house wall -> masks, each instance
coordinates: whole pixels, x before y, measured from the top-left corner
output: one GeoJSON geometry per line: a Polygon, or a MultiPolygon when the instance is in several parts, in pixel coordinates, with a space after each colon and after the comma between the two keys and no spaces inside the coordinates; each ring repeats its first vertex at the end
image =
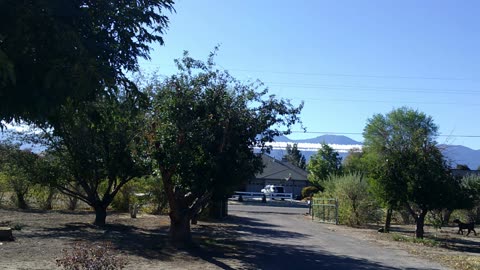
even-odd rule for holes
{"type": "Polygon", "coordinates": [[[281,186],[285,187],[285,193],[292,193],[293,197],[301,196],[301,190],[305,187],[309,185],[308,181],[302,180],[292,180],[286,181],[283,179],[254,179],[250,180],[246,186],[246,190],[244,191],[251,192],[259,192],[267,185],[274,185],[281,186]]]}

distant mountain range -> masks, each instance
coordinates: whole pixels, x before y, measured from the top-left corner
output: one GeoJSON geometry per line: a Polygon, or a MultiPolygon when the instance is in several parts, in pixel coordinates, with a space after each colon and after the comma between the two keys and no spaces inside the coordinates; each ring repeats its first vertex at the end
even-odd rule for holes
{"type": "MultiPolygon", "coordinates": [[[[352,148],[361,148],[362,143],[345,136],[337,135],[324,135],[313,138],[307,139],[293,140],[283,136],[276,137],[274,147],[270,154],[272,156],[280,160],[286,153],[284,145],[297,143],[299,149],[308,161],[312,155],[316,153],[320,147],[320,143],[326,143],[339,152],[339,155],[344,159],[348,154],[348,150],[352,148]]],[[[470,169],[474,170],[478,168],[480,164],[480,150],[476,150],[460,145],[439,145],[444,155],[451,164],[453,168],[458,164],[466,164],[470,169]]]]}
{"type": "MultiPolygon", "coordinates": [[[[307,160],[320,149],[321,143],[326,143],[339,152],[339,154],[343,159],[348,155],[348,151],[353,148],[361,149],[362,143],[345,136],[339,135],[324,135],[313,138],[293,140],[285,136],[276,137],[270,155],[280,160],[286,153],[285,149],[287,144],[292,144],[297,143],[300,150],[307,160]]],[[[460,145],[439,145],[443,153],[454,168],[458,164],[465,164],[471,169],[477,169],[480,165],[480,150],[476,150],[460,145]]],[[[36,152],[42,152],[43,148],[30,144],[26,144],[21,146],[24,148],[29,148],[36,152]]],[[[0,132],[0,141],[5,140],[8,136],[8,132],[0,132]]]]}

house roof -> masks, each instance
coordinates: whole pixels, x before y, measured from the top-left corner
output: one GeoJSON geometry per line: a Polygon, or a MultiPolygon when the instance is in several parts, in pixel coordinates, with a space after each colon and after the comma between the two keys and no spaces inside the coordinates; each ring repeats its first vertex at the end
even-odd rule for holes
{"type": "Polygon", "coordinates": [[[281,161],[274,158],[265,154],[262,154],[262,159],[265,166],[262,173],[257,174],[255,177],[257,179],[277,179],[302,180],[307,181],[307,177],[308,173],[304,170],[295,166],[287,161],[281,161]]]}

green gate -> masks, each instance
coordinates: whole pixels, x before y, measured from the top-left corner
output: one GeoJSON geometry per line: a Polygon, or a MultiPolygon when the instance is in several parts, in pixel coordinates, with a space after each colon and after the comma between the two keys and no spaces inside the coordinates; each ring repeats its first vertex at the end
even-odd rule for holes
{"type": "Polygon", "coordinates": [[[321,222],[334,224],[338,225],[338,199],[334,198],[313,198],[311,206],[311,212],[312,220],[317,220],[321,222]]]}

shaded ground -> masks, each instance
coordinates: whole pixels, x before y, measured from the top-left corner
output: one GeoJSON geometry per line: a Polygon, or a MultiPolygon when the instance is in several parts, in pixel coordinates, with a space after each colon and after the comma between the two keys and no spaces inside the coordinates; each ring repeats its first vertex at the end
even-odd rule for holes
{"type": "MultiPolygon", "coordinates": [[[[238,206],[230,205],[231,217],[221,223],[202,223],[193,227],[194,237],[199,247],[186,251],[173,250],[167,243],[168,218],[164,216],[141,215],[136,219],[131,219],[127,214],[110,214],[106,220],[110,225],[104,228],[98,228],[90,225],[94,218],[94,214],[87,212],[80,213],[0,210],[0,223],[22,229],[13,231],[17,241],[0,243],[0,269],[55,269],[55,259],[60,258],[62,250],[79,241],[100,242],[108,241],[128,259],[127,269],[321,269],[442,269],[439,265],[415,258],[403,251],[402,243],[393,243],[370,231],[316,223],[311,221],[304,216],[305,209],[300,207],[270,207],[262,209],[259,205],[238,206]],[[391,261],[375,257],[387,250],[393,254],[391,261]],[[366,246],[372,246],[369,250],[366,246]]],[[[478,246],[477,238],[461,238],[466,246],[478,246]]],[[[452,239],[453,243],[458,240],[452,239]]]]}

